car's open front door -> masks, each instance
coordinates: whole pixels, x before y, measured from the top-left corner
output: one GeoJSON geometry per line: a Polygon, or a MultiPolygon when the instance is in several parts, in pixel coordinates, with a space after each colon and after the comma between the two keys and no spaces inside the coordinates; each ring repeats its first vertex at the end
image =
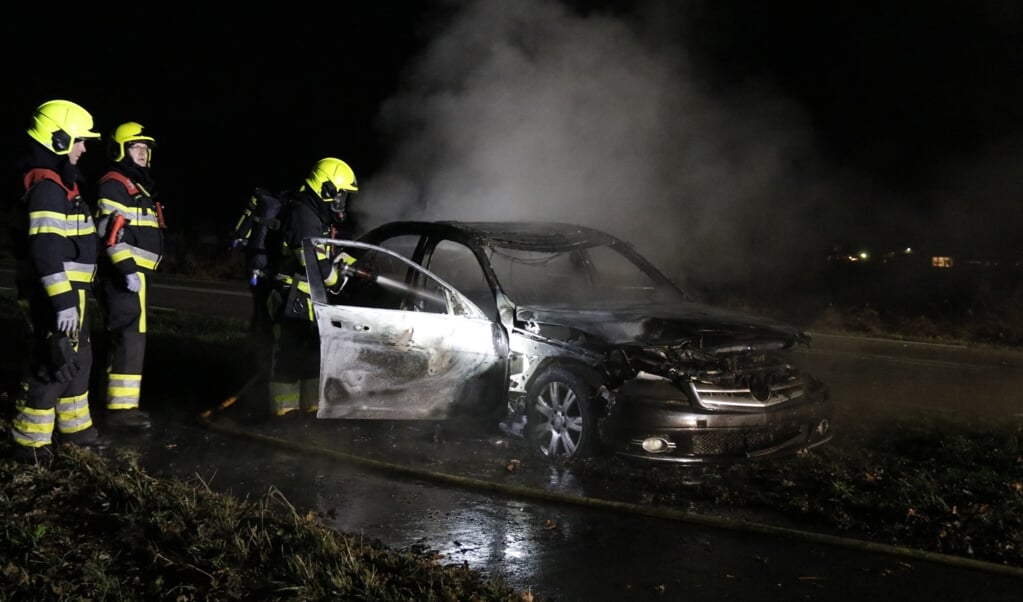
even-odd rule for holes
{"type": "Polygon", "coordinates": [[[315,251],[317,245],[333,247],[332,253],[342,250],[359,260],[347,269],[341,260],[334,263],[349,275],[343,288],[337,293],[327,290],[318,276],[309,278],[310,292],[320,337],[320,391],[319,418],[380,419],[442,419],[456,413],[486,413],[505,402],[507,339],[502,327],[488,319],[474,303],[426,269],[387,249],[353,241],[314,238],[304,241],[307,270],[316,271],[315,251]]]}

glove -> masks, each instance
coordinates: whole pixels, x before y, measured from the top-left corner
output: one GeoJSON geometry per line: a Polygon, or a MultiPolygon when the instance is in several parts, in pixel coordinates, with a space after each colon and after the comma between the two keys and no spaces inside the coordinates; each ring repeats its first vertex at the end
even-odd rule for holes
{"type": "Polygon", "coordinates": [[[108,240],[110,236],[110,229],[115,227],[116,221],[113,214],[106,214],[96,221],[96,230],[101,239],[107,242],[108,246],[122,242],[124,234],[124,226],[131,222],[125,218],[123,223],[118,229],[115,235],[115,240],[108,240]]]}
{"type": "Polygon", "coordinates": [[[141,285],[141,280],[138,274],[133,272],[125,275],[125,280],[128,291],[135,293],[139,292],[141,285]]]}
{"type": "Polygon", "coordinates": [[[57,312],[56,327],[57,332],[68,334],[75,333],[78,329],[79,317],[78,310],[74,307],[70,307],[57,312]]]}
{"type": "Polygon", "coordinates": [[[96,230],[97,234],[101,239],[105,239],[108,232],[108,228],[110,227],[110,214],[106,214],[96,220],[96,230]]]}
{"type": "Polygon", "coordinates": [[[51,380],[61,383],[69,382],[81,371],[81,365],[68,337],[62,334],[56,334],[48,337],[50,356],[49,368],[51,380]]]}

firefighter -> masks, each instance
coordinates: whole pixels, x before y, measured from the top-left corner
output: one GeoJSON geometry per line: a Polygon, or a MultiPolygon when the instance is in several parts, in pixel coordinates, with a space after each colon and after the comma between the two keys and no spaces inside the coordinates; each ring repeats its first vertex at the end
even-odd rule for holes
{"type": "Polygon", "coordinates": [[[102,308],[109,342],[105,424],[116,429],[146,429],[150,427],[149,417],[139,406],[146,341],[149,277],[157,271],[164,254],[164,228],[163,207],[155,198],[155,184],[149,169],[156,142],[139,122],[129,121],[117,126],[110,137],[110,167],[98,182],[97,222],[103,242],[99,268],[98,300],[102,308]]]}
{"type": "Polygon", "coordinates": [[[95,277],[97,260],[96,227],[90,209],[79,193],[77,164],[86,150],[86,141],[100,139],[100,134],[93,131],[93,116],[81,106],[68,100],[50,100],[37,107],[27,130],[29,146],[18,167],[23,171],[25,192],[16,208],[14,218],[17,294],[31,321],[31,339],[26,393],[13,420],[11,432],[15,457],[22,461],[48,464],[53,458],[54,432],[58,441],[80,445],[99,445],[99,436],[91,418],[88,395],[92,355],[86,297],[95,277]]]}
{"type": "Polygon", "coordinates": [[[280,245],[280,217],[283,206],[282,199],[286,200],[290,196],[287,192],[274,194],[263,188],[256,187],[244,208],[232,232],[232,249],[241,249],[244,254],[245,275],[248,281],[253,302],[253,310],[249,324],[249,332],[254,342],[261,347],[271,348],[273,341],[273,321],[268,313],[268,300],[274,288],[274,279],[267,271],[269,251],[280,245]]]}
{"type": "MultiPolygon", "coordinates": [[[[348,163],[336,158],[324,158],[316,163],[301,188],[292,193],[281,218],[281,240],[279,252],[272,255],[268,269],[275,279],[275,289],[271,295],[270,308],[274,323],[274,341],[269,390],[271,416],[288,417],[315,415],[318,408],[318,382],[320,358],[318,331],[309,297],[309,289],[302,246],[303,239],[310,237],[336,237],[338,228],[346,221],[347,203],[349,196],[358,192],[356,177],[348,163]]],[[[328,288],[339,284],[341,277],[333,263],[330,249],[317,249],[318,273],[328,288]]]]}

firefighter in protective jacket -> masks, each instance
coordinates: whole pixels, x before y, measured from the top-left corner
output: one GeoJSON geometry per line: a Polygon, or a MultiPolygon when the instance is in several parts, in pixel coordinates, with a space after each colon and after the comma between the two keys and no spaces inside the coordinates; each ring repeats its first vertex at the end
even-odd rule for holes
{"type": "Polygon", "coordinates": [[[110,346],[107,371],[106,424],[116,428],[149,428],[149,418],[139,407],[146,339],[149,278],[158,268],[164,253],[164,225],[163,207],[155,198],[155,184],[149,170],[156,142],[138,122],[126,122],[115,128],[110,141],[110,168],[99,180],[97,215],[104,256],[100,258],[98,298],[104,311],[105,324],[110,346]]]}
{"type": "Polygon", "coordinates": [[[273,320],[269,314],[268,301],[275,287],[273,276],[267,272],[270,253],[280,246],[280,217],[284,199],[291,195],[287,192],[276,195],[261,187],[257,187],[250,198],[236,224],[232,233],[232,249],[241,249],[244,254],[244,263],[253,303],[253,310],[250,320],[249,331],[256,343],[260,345],[272,346],[273,338],[273,320]]]}
{"type": "MultiPolygon", "coordinates": [[[[318,409],[318,382],[320,358],[318,331],[310,301],[305,259],[302,250],[302,241],[309,237],[337,237],[337,228],[346,220],[347,202],[350,195],[359,192],[355,175],[348,163],[336,158],[324,158],[315,164],[303,186],[292,194],[281,217],[281,240],[279,252],[271,256],[270,273],[274,274],[275,288],[270,300],[270,313],[274,321],[274,347],[269,391],[272,417],[295,416],[314,414],[318,409]]],[[[318,273],[328,288],[337,285],[341,278],[332,261],[332,250],[328,248],[317,249],[318,273]]]]}
{"type": "Polygon", "coordinates": [[[50,100],[36,108],[28,129],[29,147],[19,166],[24,174],[25,193],[16,208],[14,227],[18,299],[30,318],[32,333],[26,396],[19,404],[11,428],[15,456],[20,460],[47,463],[53,456],[54,431],[62,442],[83,445],[96,445],[99,437],[90,415],[88,389],[92,355],[86,308],[86,293],[91,289],[96,270],[97,250],[95,225],[90,209],[79,193],[77,163],[86,150],[86,140],[99,139],[89,111],[68,100],[50,100]]]}

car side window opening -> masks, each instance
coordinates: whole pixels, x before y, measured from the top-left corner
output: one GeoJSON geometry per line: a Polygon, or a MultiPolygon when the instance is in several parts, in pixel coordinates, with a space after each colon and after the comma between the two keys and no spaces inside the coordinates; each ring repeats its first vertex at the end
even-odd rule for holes
{"type": "MultiPolygon", "coordinates": [[[[378,246],[394,252],[411,261],[416,263],[416,252],[422,245],[423,238],[417,234],[407,234],[394,236],[379,242],[378,246]]],[[[419,272],[404,265],[395,265],[386,276],[395,279],[411,287],[423,287],[423,277],[419,272]]],[[[421,302],[417,308],[406,296],[401,296],[395,308],[402,309],[408,309],[414,307],[421,312],[424,308],[421,302]]],[[[437,309],[438,313],[443,313],[443,309],[437,309]]]]}
{"type": "Polygon", "coordinates": [[[433,248],[426,267],[472,301],[492,319],[496,318],[497,310],[493,294],[477,258],[469,248],[463,244],[450,240],[441,240],[433,248]]]}
{"type": "Polygon", "coordinates": [[[414,254],[420,240],[420,235],[399,235],[384,240],[376,245],[396,253],[412,261],[414,257],[414,254]]]}
{"type": "MultiPolygon", "coordinates": [[[[372,281],[358,276],[350,276],[339,294],[330,299],[330,303],[381,309],[398,309],[402,300],[402,295],[391,289],[383,287],[372,281]]],[[[375,277],[382,277],[403,282],[408,268],[395,258],[376,251],[359,249],[355,266],[360,270],[375,277]]]]}
{"type": "MultiPolygon", "coordinates": [[[[434,313],[448,313],[449,302],[444,287],[431,278],[427,279],[417,270],[390,254],[369,249],[354,248],[344,250],[357,259],[354,266],[360,273],[349,276],[341,290],[329,298],[329,303],[379,309],[420,311],[434,313]]],[[[411,260],[420,238],[414,235],[394,237],[376,245],[411,260]]]]}

